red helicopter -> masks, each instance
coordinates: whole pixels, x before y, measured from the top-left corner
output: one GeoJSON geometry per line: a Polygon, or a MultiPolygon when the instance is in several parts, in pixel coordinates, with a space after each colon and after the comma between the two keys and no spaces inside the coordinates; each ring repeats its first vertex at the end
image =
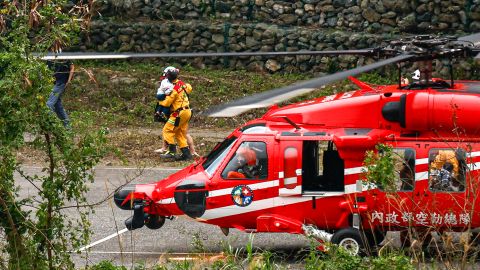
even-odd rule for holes
{"type": "MultiPolygon", "coordinates": [[[[480,124],[475,117],[480,103],[480,81],[454,81],[453,77],[447,81],[432,77],[432,61],[439,58],[480,57],[480,33],[458,38],[443,38],[428,36],[417,36],[392,42],[381,48],[323,53],[328,54],[357,54],[388,58],[372,64],[261,93],[214,108],[209,112],[211,116],[234,116],[253,108],[272,106],[261,118],[253,120],[235,130],[206,156],[178,172],[156,182],[123,187],[114,194],[114,201],[119,208],[133,211],[133,216],[124,222],[130,231],[145,226],[151,229],[160,229],[167,219],[177,216],[187,216],[197,221],[219,226],[225,235],[231,227],[245,232],[306,234],[322,242],[331,242],[345,247],[354,254],[363,253],[381,243],[387,231],[403,231],[410,228],[426,231],[433,228],[437,231],[464,231],[470,228],[480,228],[480,212],[475,210],[480,206],[478,183],[480,164],[480,124]],[[364,184],[365,152],[374,150],[377,144],[389,145],[395,154],[393,161],[396,175],[394,191],[387,191],[378,186],[364,184]],[[351,77],[377,68],[401,62],[420,62],[420,77],[409,84],[402,84],[399,76],[399,85],[373,86],[351,77]],[[347,78],[358,86],[357,90],[305,101],[280,108],[273,104],[311,91],[323,85],[347,78]]],[[[216,55],[206,54],[191,56],[231,56],[231,52],[216,55]]]]}
{"type": "Polygon", "coordinates": [[[410,228],[458,231],[480,227],[480,212],[474,210],[480,205],[477,174],[480,167],[480,127],[475,116],[480,102],[480,81],[447,81],[432,77],[432,61],[439,58],[470,57],[480,58],[480,33],[456,39],[421,36],[391,42],[386,47],[350,52],[355,54],[387,56],[387,59],[365,66],[329,75],[286,87],[265,92],[215,108],[209,112],[211,116],[233,116],[253,108],[269,106],[284,100],[313,90],[325,84],[349,77],[359,90],[337,94],[282,107],[272,106],[261,118],[253,120],[235,130],[205,157],[180,171],[158,182],[124,187],[116,192],[114,199],[118,207],[135,212],[124,224],[131,230],[145,226],[151,229],[160,229],[167,218],[185,215],[197,221],[219,226],[226,235],[231,227],[245,232],[266,233],[278,232],[310,235],[323,242],[332,242],[345,247],[356,255],[380,243],[387,231],[400,231],[410,228]],[[393,147],[396,191],[387,191],[378,186],[366,185],[362,178],[365,171],[364,160],[366,151],[373,150],[378,143],[393,147]],[[407,61],[420,63],[420,79],[408,84],[373,86],[350,77],[383,66],[407,61]]]}

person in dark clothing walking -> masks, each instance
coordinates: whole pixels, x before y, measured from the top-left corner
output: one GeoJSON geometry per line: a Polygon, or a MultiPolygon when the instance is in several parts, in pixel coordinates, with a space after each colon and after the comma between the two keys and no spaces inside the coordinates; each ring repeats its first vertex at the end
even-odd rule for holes
{"type": "Polygon", "coordinates": [[[49,97],[47,101],[47,105],[52,111],[56,113],[60,120],[62,120],[65,127],[69,127],[70,123],[69,118],[63,106],[62,101],[62,96],[65,90],[68,86],[73,78],[74,70],[74,66],[72,62],[68,60],[64,61],[60,60],[52,60],[47,62],[47,64],[50,69],[54,71],[55,84],[49,97]]]}

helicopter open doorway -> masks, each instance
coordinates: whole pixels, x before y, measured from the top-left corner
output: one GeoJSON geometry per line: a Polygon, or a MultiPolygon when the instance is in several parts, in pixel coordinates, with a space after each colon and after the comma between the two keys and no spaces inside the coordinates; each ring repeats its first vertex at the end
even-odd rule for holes
{"type": "Polygon", "coordinates": [[[341,158],[335,145],[332,141],[303,141],[302,170],[302,194],[307,195],[314,195],[318,193],[331,192],[345,192],[344,179],[344,162],[341,158]]]}

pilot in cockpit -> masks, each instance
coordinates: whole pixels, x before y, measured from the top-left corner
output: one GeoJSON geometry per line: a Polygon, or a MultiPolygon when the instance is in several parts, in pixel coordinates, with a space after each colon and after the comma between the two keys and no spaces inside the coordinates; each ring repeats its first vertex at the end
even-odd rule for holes
{"type": "Polygon", "coordinates": [[[228,172],[226,176],[227,179],[252,179],[257,178],[259,173],[256,154],[254,150],[247,146],[241,146],[237,151],[236,155],[232,160],[227,167],[228,172]]]}

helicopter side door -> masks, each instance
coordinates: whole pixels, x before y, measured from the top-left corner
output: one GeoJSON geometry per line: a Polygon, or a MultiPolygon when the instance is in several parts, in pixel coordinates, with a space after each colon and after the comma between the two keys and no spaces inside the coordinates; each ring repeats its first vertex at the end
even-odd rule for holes
{"type": "Polygon", "coordinates": [[[344,170],[345,168],[344,161],[340,156],[338,151],[333,141],[327,140],[303,140],[302,167],[302,194],[307,195],[322,196],[326,193],[335,194],[343,194],[345,191],[344,176],[344,170]]]}

